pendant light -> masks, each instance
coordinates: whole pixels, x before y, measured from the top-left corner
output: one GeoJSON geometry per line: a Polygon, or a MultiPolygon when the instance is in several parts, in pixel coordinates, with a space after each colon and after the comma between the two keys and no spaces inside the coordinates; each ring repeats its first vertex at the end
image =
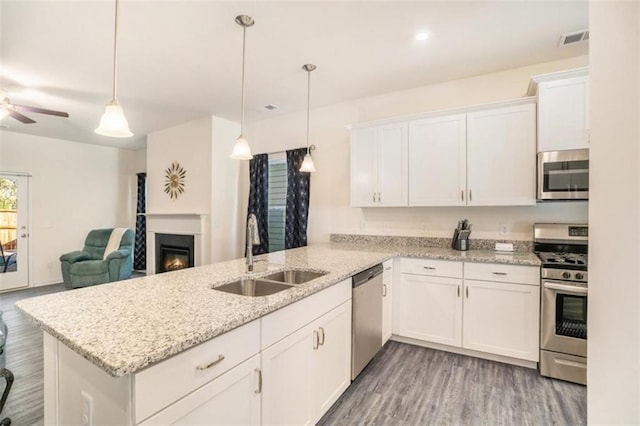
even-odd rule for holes
{"type": "Polygon", "coordinates": [[[309,146],[309,134],[310,112],[310,76],[311,72],[315,70],[316,66],[312,64],[306,64],[301,68],[308,72],[308,81],[307,114],[307,139],[306,137],[307,152],[303,160],[300,170],[300,172],[306,172],[310,173],[316,171],[310,152],[315,149],[314,145],[309,146]]]}
{"type": "Polygon", "coordinates": [[[102,116],[98,128],[94,130],[98,134],[105,136],[122,138],[134,136],[130,129],[122,107],[117,100],[117,34],[118,12],[118,0],[115,0],[115,14],[114,37],[113,69],[112,100],[107,104],[105,112],[102,116]]]}
{"type": "Polygon", "coordinates": [[[234,159],[245,160],[249,160],[253,158],[250,147],[244,136],[244,124],[245,110],[244,106],[245,96],[245,62],[246,40],[246,29],[254,25],[254,19],[246,15],[240,15],[235,18],[235,22],[243,28],[242,68],[242,80],[241,115],[241,133],[235,143],[230,157],[234,159]]]}

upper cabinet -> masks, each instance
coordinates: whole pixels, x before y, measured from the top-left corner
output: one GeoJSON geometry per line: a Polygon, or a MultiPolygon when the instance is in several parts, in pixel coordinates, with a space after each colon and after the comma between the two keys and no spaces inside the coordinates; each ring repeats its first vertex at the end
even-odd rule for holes
{"type": "Polygon", "coordinates": [[[588,68],[581,68],[573,70],[534,76],[529,87],[529,95],[538,95],[538,152],[579,149],[589,148],[590,129],[589,116],[589,81],[588,68]]]}
{"type": "Polygon", "coordinates": [[[467,206],[502,206],[533,205],[536,201],[536,162],[535,103],[528,103],[497,107],[467,114],[467,206]]]}
{"type": "Polygon", "coordinates": [[[407,171],[408,149],[407,122],[400,122],[391,124],[358,128],[351,130],[351,206],[356,207],[381,207],[408,206],[408,176],[407,171]]]}

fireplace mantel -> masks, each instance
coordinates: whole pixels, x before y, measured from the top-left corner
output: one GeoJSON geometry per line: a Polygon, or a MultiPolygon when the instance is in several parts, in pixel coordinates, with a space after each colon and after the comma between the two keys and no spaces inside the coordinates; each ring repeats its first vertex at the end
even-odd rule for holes
{"type": "Polygon", "coordinates": [[[208,235],[210,231],[209,215],[201,213],[161,213],[153,212],[144,214],[147,219],[146,223],[147,233],[147,274],[151,275],[155,273],[155,255],[155,235],[159,233],[162,234],[193,235],[195,244],[194,249],[194,264],[197,266],[210,262],[210,254],[207,242],[210,238],[208,235]]]}

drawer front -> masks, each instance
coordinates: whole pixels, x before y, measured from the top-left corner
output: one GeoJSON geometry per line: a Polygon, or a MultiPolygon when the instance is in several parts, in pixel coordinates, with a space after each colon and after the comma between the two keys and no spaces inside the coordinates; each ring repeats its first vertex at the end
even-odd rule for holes
{"type": "Polygon", "coordinates": [[[181,353],[135,374],[134,381],[135,421],[138,423],[212,380],[259,352],[260,340],[260,321],[256,320],[196,346],[181,353]]]}
{"type": "Polygon", "coordinates": [[[463,274],[463,262],[430,259],[408,258],[402,258],[401,263],[401,269],[402,273],[436,276],[458,278],[462,278],[463,274]]]}
{"type": "Polygon", "coordinates": [[[540,268],[536,266],[529,266],[505,264],[481,263],[475,263],[465,262],[464,267],[464,278],[484,281],[505,282],[533,285],[540,286],[540,268]]]}
{"type": "Polygon", "coordinates": [[[310,296],[267,315],[262,318],[261,349],[264,349],[270,346],[345,302],[351,299],[352,295],[352,279],[347,279],[310,296]]]}

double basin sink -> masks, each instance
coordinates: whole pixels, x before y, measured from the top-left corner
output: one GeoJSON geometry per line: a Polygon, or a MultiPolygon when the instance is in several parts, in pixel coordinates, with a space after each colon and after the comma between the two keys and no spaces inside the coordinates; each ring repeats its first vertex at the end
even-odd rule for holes
{"type": "Polygon", "coordinates": [[[216,290],[239,295],[256,297],[259,296],[268,296],[318,278],[327,274],[326,272],[319,272],[293,269],[278,272],[259,278],[248,278],[242,279],[214,288],[216,290]]]}

